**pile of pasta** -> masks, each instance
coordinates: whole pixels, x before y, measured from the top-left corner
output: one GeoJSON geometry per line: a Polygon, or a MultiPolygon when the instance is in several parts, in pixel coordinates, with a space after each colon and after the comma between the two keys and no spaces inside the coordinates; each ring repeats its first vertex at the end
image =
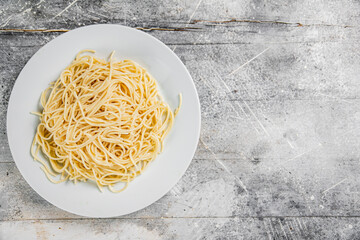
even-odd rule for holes
{"type": "Polygon", "coordinates": [[[175,116],[181,106],[181,94],[179,107],[173,112],[159,93],[155,79],[142,67],[131,60],[115,61],[112,53],[108,61],[95,57],[91,54],[83,55],[84,52],[95,53],[91,49],[79,52],[75,59],[61,74],[58,80],[54,82],[42,93],[40,101],[43,108],[42,112],[36,113],[40,119],[31,149],[34,159],[40,162],[46,175],[52,182],[57,183],[69,180],[76,182],[90,180],[95,181],[100,190],[106,186],[113,192],[123,191],[132,180],[144,171],[163,149],[164,139],[172,127],[175,116]],[[120,182],[126,183],[117,191],[114,185],[120,182]],[[46,162],[38,154],[44,155],[46,162]]]}

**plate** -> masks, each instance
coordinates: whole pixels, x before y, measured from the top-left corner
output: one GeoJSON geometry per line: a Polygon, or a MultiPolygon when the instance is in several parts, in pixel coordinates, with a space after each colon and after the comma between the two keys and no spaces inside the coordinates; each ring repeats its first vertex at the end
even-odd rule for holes
{"type": "Polygon", "coordinates": [[[190,74],[179,58],[164,44],[148,34],[138,30],[118,25],[92,25],[73,30],[59,36],[42,47],[27,63],[17,78],[10,97],[7,116],[7,132],[11,152],[16,164],[22,175],[31,187],[41,196],[49,202],[62,209],[78,215],[92,217],[112,217],[128,214],[141,209],[155,202],[167,193],[180,179],[190,164],[196,149],[200,132],[200,105],[196,89],[190,74]],[[39,121],[37,117],[29,113],[39,108],[40,93],[47,87],[50,82],[56,80],[64,68],[71,63],[77,53],[85,49],[91,49],[96,50],[95,56],[107,58],[114,49],[116,60],[130,59],[135,61],[147,69],[157,81],[162,95],[173,110],[178,106],[178,94],[182,92],[183,100],[182,106],[176,118],[170,134],[166,137],[164,151],[153,161],[145,172],[130,183],[127,189],[120,193],[113,193],[104,188],[103,194],[98,190],[95,184],[87,183],[74,184],[70,182],[55,184],[51,183],[40,168],[40,164],[32,159],[30,152],[30,147],[39,121]]]}

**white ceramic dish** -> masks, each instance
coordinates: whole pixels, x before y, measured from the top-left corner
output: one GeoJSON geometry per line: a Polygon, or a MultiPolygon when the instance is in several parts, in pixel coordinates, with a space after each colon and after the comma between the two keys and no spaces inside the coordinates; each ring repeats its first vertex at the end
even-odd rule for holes
{"type": "Polygon", "coordinates": [[[198,96],[192,78],[179,58],[163,43],[146,33],[127,27],[116,25],[94,25],[76,29],[64,34],[49,42],[32,57],[25,66],[18,77],[12,91],[9,103],[7,117],[7,130],[9,143],[12,154],[18,168],[25,179],[38,194],[54,205],[62,209],[75,214],[92,217],[110,217],[124,215],[141,209],[153,203],[163,196],[177,183],[188,167],[196,150],[200,132],[200,106],[198,96]],[[157,80],[162,94],[173,109],[178,105],[178,93],[183,94],[183,105],[175,120],[173,128],[166,139],[164,152],[160,154],[144,173],[135,179],[124,192],[116,194],[106,190],[102,194],[93,183],[79,183],[75,185],[69,182],[58,184],[51,183],[46,177],[40,168],[40,164],[34,161],[30,154],[30,148],[39,119],[29,113],[38,109],[40,95],[50,82],[56,80],[61,72],[74,58],[77,52],[84,49],[96,49],[96,56],[107,58],[114,49],[116,59],[131,59],[145,67],[157,80]]]}

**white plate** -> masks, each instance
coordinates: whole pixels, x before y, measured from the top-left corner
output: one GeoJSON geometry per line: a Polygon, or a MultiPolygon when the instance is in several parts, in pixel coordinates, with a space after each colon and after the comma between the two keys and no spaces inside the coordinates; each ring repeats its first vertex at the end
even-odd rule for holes
{"type": "Polygon", "coordinates": [[[150,35],[135,29],[117,25],[93,25],[76,29],[64,34],[49,42],[43,47],[30,59],[21,72],[17,79],[11,94],[7,116],[7,131],[10,148],[16,164],[24,178],[37,193],[52,204],[62,209],[75,214],[92,217],[110,217],[124,215],[141,209],[153,203],[163,196],[177,183],[188,167],[196,150],[200,132],[200,105],[196,89],[190,74],[179,58],[164,44],[150,35]],[[40,95],[50,82],[56,80],[61,72],[74,58],[77,52],[84,49],[95,49],[97,56],[106,58],[114,49],[116,59],[131,59],[145,67],[157,80],[162,94],[173,110],[178,105],[178,93],[183,94],[183,103],[180,111],[175,120],[174,125],[170,133],[166,138],[164,151],[152,162],[147,170],[133,181],[123,193],[112,193],[106,189],[102,194],[93,183],[79,183],[75,185],[69,182],[58,184],[51,183],[46,177],[40,168],[40,164],[34,161],[30,154],[30,148],[38,121],[37,117],[29,113],[38,109],[40,95]]]}

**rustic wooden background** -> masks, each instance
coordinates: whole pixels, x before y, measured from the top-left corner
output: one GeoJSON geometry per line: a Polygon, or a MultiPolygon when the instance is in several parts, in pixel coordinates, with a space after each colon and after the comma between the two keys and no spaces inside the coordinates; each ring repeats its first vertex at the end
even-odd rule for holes
{"type": "Polygon", "coordinates": [[[257,0],[166,0],[162,1],[122,0],[86,1],[0,0],[0,239],[233,239],[360,239],[360,111],[360,2],[339,0],[296,1],[280,0],[275,1],[257,0]],[[63,211],[51,205],[35,193],[24,180],[15,166],[8,146],[6,132],[6,111],[11,89],[20,71],[32,55],[45,44],[66,31],[82,26],[97,23],[114,23],[138,28],[161,40],[174,50],[188,68],[195,82],[201,102],[202,118],[201,138],[195,157],[183,178],[166,196],[143,210],[126,216],[108,219],[83,218],[63,211]]]}

